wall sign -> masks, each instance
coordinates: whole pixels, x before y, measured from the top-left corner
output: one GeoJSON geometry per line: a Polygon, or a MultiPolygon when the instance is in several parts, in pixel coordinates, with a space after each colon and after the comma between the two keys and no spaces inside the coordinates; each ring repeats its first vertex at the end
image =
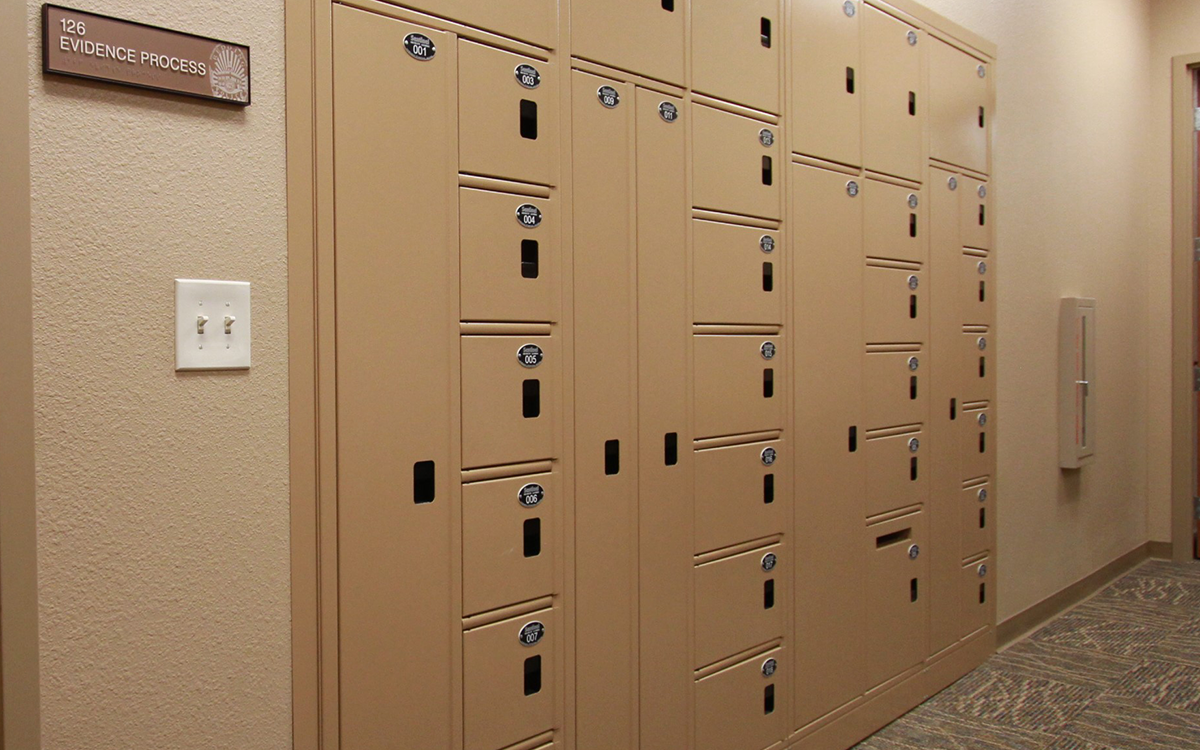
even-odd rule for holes
{"type": "Polygon", "coordinates": [[[245,106],[250,104],[250,50],[247,46],[47,4],[43,8],[43,72],[51,73],[179,94],[245,106]]]}

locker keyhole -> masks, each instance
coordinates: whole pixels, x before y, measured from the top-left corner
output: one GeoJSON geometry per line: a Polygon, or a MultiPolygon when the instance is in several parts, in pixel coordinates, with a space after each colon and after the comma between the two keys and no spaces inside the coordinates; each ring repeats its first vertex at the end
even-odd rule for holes
{"type": "Polygon", "coordinates": [[[985,282],[980,280],[979,285],[979,302],[985,302],[986,297],[985,288],[985,282]]]}
{"type": "Polygon", "coordinates": [[[986,604],[986,583],[980,583],[979,588],[979,604],[986,604]]]}
{"type": "Polygon", "coordinates": [[[918,458],[913,456],[910,460],[910,481],[917,481],[918,477],[918,458]]]}
{"type": "Polygon", "coordinates": [[[986,226],[986,206],[983,204],[979,204],[979,213],[978,220],[979,226],[986,226]]]}
{"type": "Polygon", "coordinates": [[[678,462],[678,435],[674,432],[664,434],[664,462],[666,466],[675,466],[678,462]]]}
{"type": "Polygon", "coordinates": [[[910,396],[910,400],[916,400],[918,397],[918,376],[910,376],[910,385],[909,390],[910,396]]]}
{"type": "Polygon", "coordinates": [[[957,416],[957,398],[950,398],[950,420],[956,420],[957,416]]]}
{"type": "Polygon", "coordinates": [[[435,461],[421,461],[414,464],[413,479],[414,503],[419,504],[432,503],[435,498],[435,461]]]}
{"type": "Polygon", "coordinates": [[[523,549],[524,557],[529,558],[540,555],[541,549],[541,523],[540,518],[532,518],[524,520],[523,527],[523,549]]]}
{"type": "Polygon", "coordinates": [[[770,19],[763,17],[760,20],[760,37],[762,46],[766,48],[771,48],[772,44],[771,23],[770,19]]]}
{"type": "Polygon", "coordinates": [[[620,468],[620,453],[619,440],[606,440],[604,447],[604,463],[606,475],[618,475],[620,468]]]}
{"type": "Polygon", "coordinates": [[[980,355],[979,360],[979,377],[982,378],[986,377],[986,357],[980,355]]]}
{"type": "Polygon", "coordinates": [[[979,529],[986,529],[986,508],[980,508],[979,513],[979,529]]]}
{"type": "Polygon", "coordinates": [[[524,696],[534,695],[542,690],[542,683],[541,655],[530,657],[524,660],[524,696]]]}
{"type": "Polygon", "coordinates": [[[846,92],[850,94],[855,94],[855,70],[851,67],[846,67],[846,92]]]}
{"type": "Polygon", "coordinates": [[[849,452],[857,452],[857,430],[856,426],[850,426],[848,432],[848,446],[849,452]]]}
{"type": "Polygon", "coordinates": [[[520,116],[520,134],[522,138],[533,140],[538,139],[538,130],[537,103],[529,100],[521,99],[519,108],[520,116]]]}
{"type": "Polygon", "coordinates": [[[764,582],[763,593],[763,605],[764,609],[772,609],[775,604],[775,583],[774,579],[769,579],[764,582]]]}
{"type": "Polygon", "coordinates": [[[770,504],[774,502],[775,496],[775,477],[773,473],[767,473],[763,479],[763,500],[764,504],[770,504]]]}
{"type": "Polygon", "coordinates": [[[775,689],[774,685],[767,685],[764,690],[764,715],[768,715],[774,712],[775,708],[775,689]]]}
{"type": "Polygon", "coordinates": [[[662,0],[661,5],[662,9],[669,12],[674,12],[675,8],[674,0],[662,0]]]}
{"type": "Polygon", "coordinates": [[[979,436],[979,453],[984,454],[986,451],[986,433],[980,431],[979,436]]]}
{"type": "Polygon", "coordinates": [[[769,156],[762,156],[762,184],[766,186],[771,186],[773,183],[773,173],[772,158],[769,156]]]}
{"type": "Polygon", "coordinates": [[[523,398],[522,401],[522,412],[524,418],[536,418],[540,416],[540,380],[534,379],[523,380],[522,387],[523,398]]]}
{"type": "Polygon", "coordinates": [[[909,235],[912,239],[917,237],[917,215],[914,213],[910,213],[909,230],[909,235]]]}
{"type": "Polygon", "coordinates": [[[773,292],[773,264],[770,262],[764,262],[762,270],[762,287],[764,292],[773,292]]]}
{"type": "Polygon", "coordinates": [[[774,394],[774,389],[773,368],[765,368],[763,371],[763,398],[772,398],[774,394]]]}
{"type": "Polygon", "coordinates": [[[911,319],[916,319],[918,316],[918,306],[917,295],[914,294],[910,296],[909,313],[911,319]]]}
{"type": "Polygon", "coordinates": [[[918,582],[917,577],[910,580],[910,601],[916,603],[919,597],[918,582]]]}
{"type": "Polygon", "coordinates": [[[521,241],[521,277],[528,279],[537,279],[539,274],[539,242],[535,240],[526,239],[521,241]]]}
{"type": "Polygon", "coordinates": [[[980,128],[985,128],[985,109],[982,105],[979,107],[978,122],[980,128]]]}
{"type": "Polygon", "coordinates": [[[916,93],[911,91],[910,90],[908,101],[908,112],[910,116],[915,116],[917,112],[916,107],[916,93]]]}

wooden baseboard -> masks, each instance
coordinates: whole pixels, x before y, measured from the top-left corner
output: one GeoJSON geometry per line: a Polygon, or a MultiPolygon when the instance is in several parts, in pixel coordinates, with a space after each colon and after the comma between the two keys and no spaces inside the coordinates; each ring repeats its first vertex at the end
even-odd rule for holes
{"type": "Polygon", "coordinates": [[[1156,559],[1169,560],[1173,559],[1173,546],[1171,542],[1152,541],[1147,543],[1148,549],[1148,554],[1149,558],[1156,559]]]}

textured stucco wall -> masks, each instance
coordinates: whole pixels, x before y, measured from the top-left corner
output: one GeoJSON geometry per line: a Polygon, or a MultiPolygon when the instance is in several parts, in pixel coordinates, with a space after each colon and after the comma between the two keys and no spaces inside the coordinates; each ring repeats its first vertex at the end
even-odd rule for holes
{"type": "Polygon", "coordinates": [[[287,418],[286,237],[282,1],[256,0],[233,4],[211,0],[87,0],[83,9],[249,44],[252,49],[254,103],[243,109],[106,85],[44,77],[40,70],[40,1],[28,1],[36,417],[43,743],[48,750],[290,748],[290,673],[287,418]],[[252,281],[254,318],[253,369],[247,373],[180,375],[173,371],[173,283],[175,277],[232,279],[252,281]]]}
{"type": "MultiPolygon", "coordinates": [[[[996,43],[999,48],[994,146],[997,212],[999,360],[998,364],[1000,505],[998,512],[999,617],[1005,619],[1067,586],[1147,540],[1149,331],[1170,323],[1156,307],[1152,319],[1147,296],[1151,281],[1170,269],[1148,266],[1154,244],[1146,237],[1149,140],[1145,133],[1151,86],[1149,0],[924,0],[925,5],[996,43]],[[1072,475],[1057,467],[1057,308],[1062,296],[1090,296],[1098,298],[1098,457],[1094,464],[1072,475]]],[[[1169,426],[1154,423],[1155,434],[1169,426]]]]}

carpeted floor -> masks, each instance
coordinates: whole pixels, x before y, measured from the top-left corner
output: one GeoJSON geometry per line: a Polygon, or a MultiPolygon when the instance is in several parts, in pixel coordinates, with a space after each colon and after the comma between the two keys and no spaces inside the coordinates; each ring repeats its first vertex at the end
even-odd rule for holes
{"type": "Polygon", "coordinates": [[[1149,561],[1090,599],[994,657],[955,684],[856,747],[860,750],[1200,750],[1200,563],[1149,561]]]}

